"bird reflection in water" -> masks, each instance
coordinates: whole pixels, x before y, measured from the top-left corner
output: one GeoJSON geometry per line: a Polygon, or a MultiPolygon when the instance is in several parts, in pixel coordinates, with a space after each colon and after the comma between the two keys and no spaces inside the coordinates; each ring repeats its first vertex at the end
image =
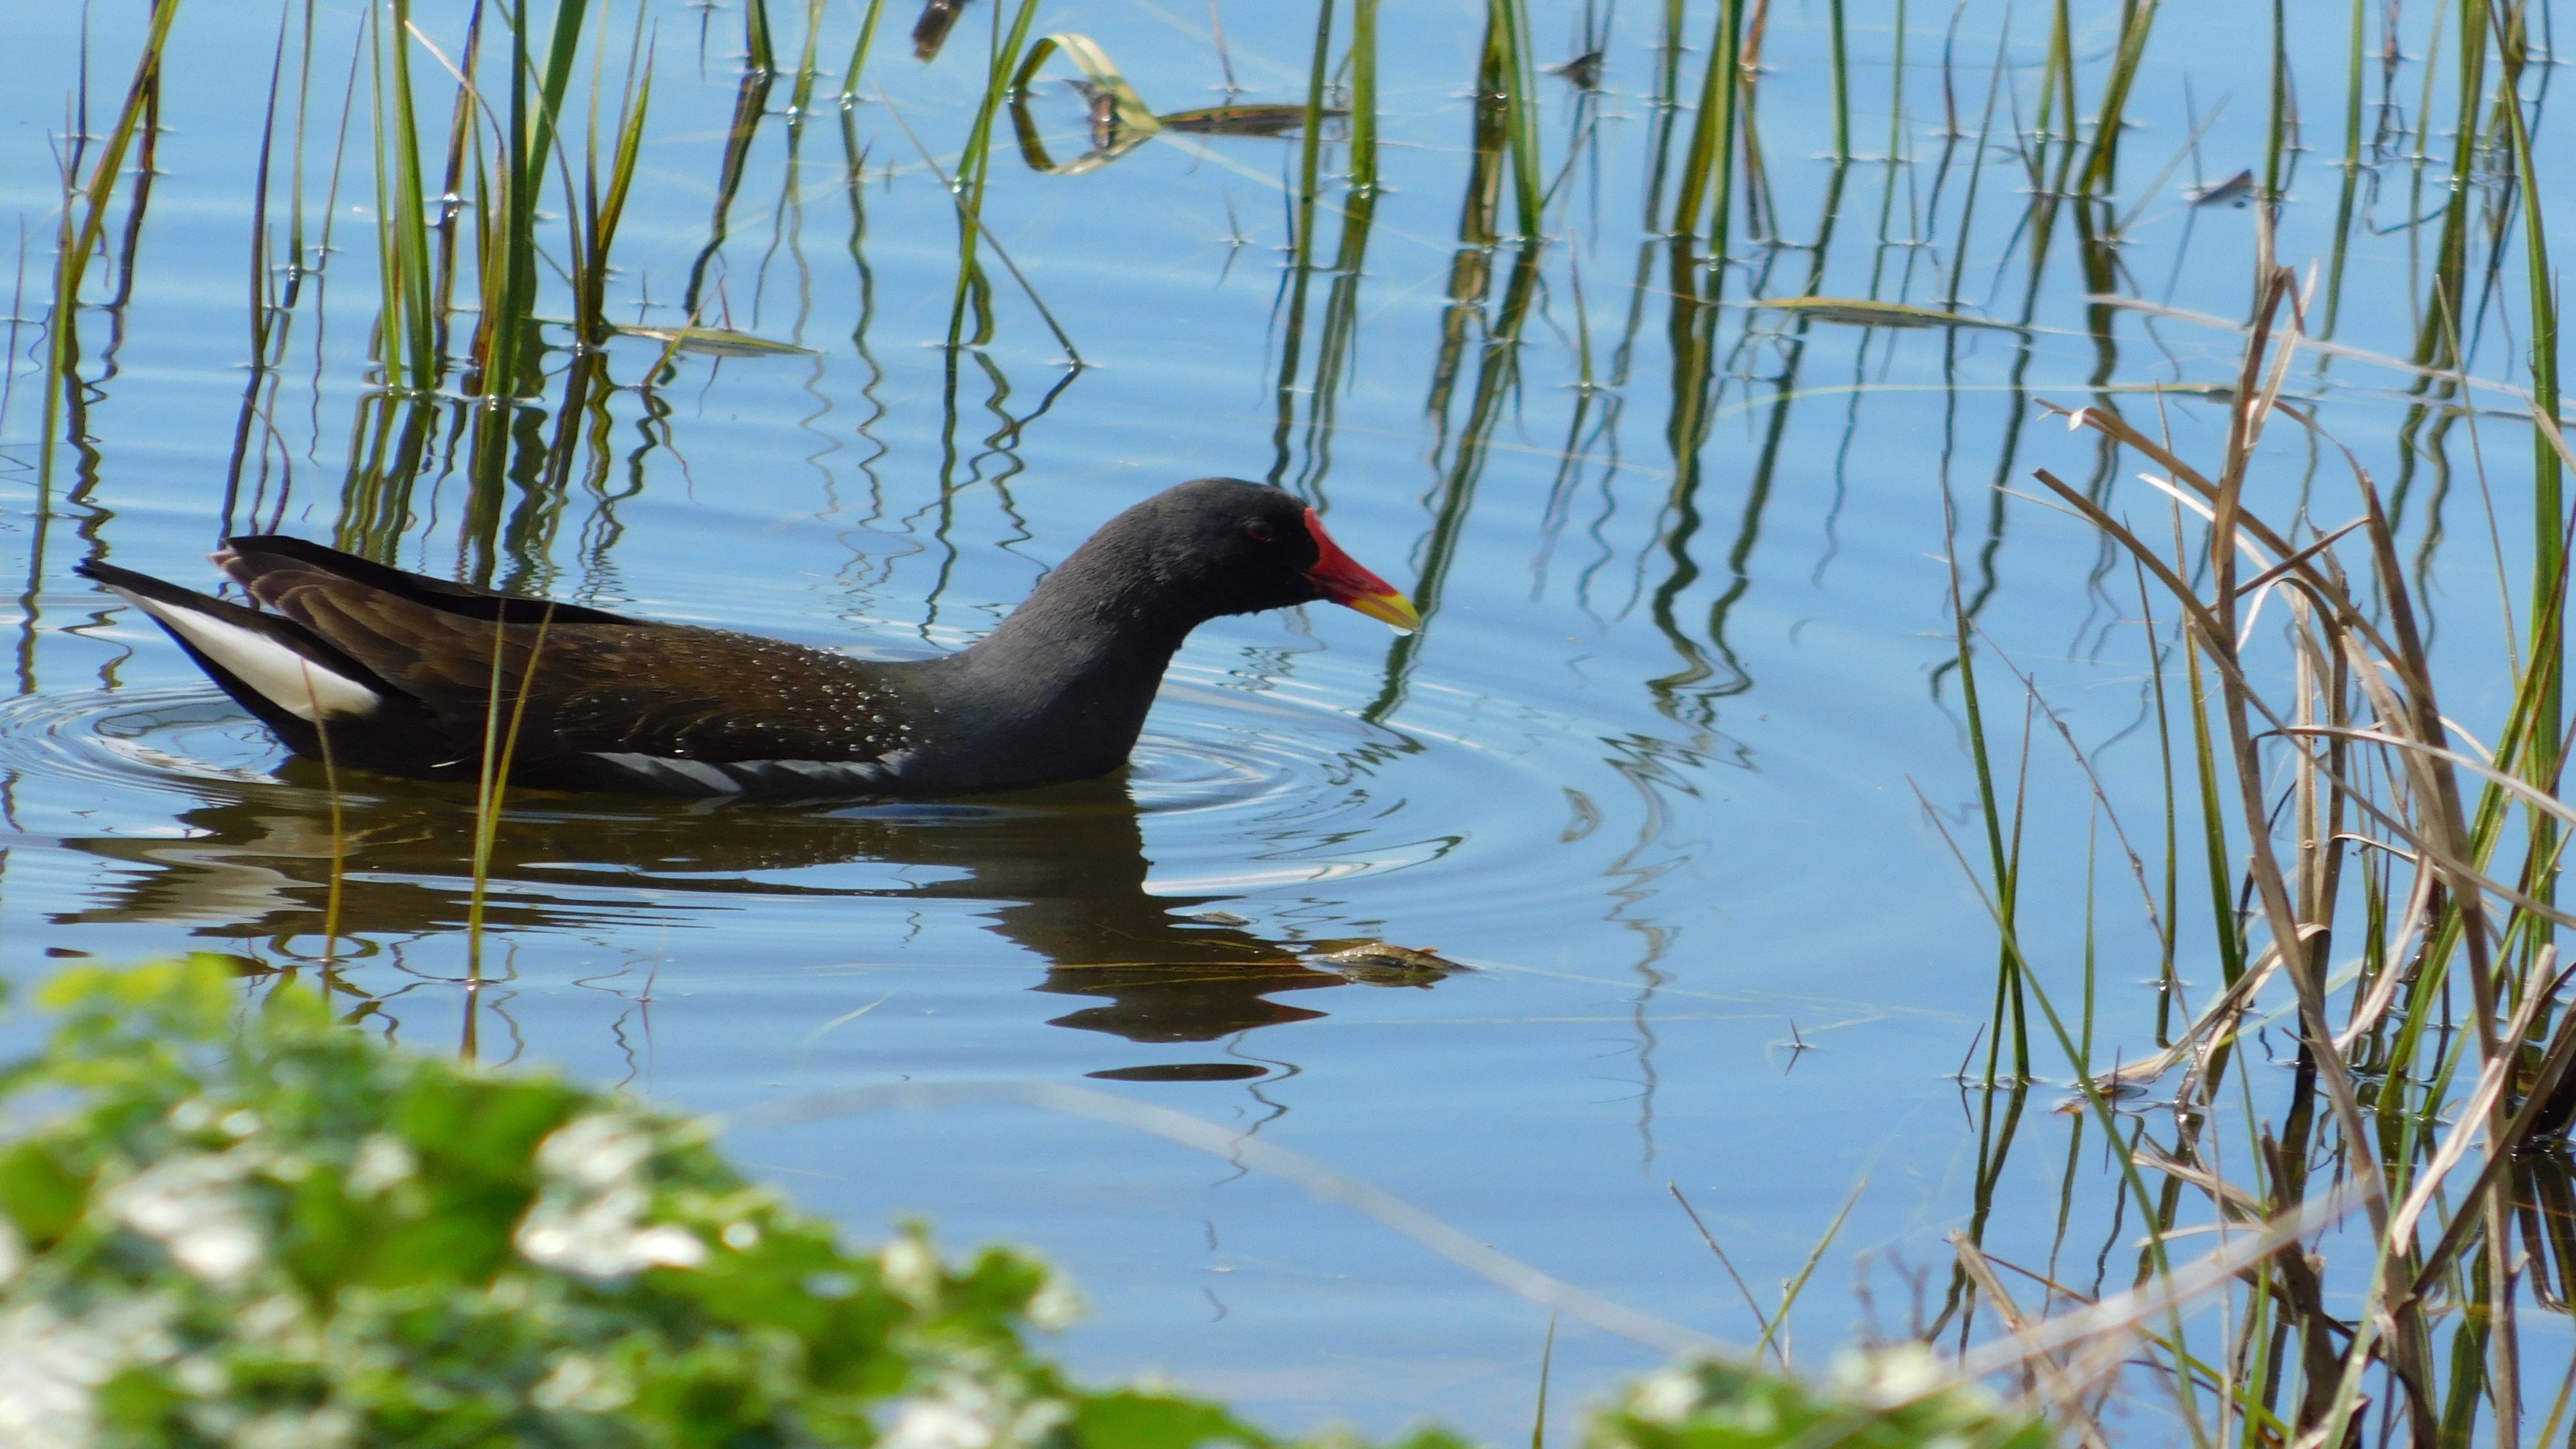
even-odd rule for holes
{"type": "MultiPolygon", "coordinates": [[[[1148,895],[1139,808],[1115,778],[952,804],[914,803],[840,808],[686,804],[524,793],[514,796],[494,851],[484,922],[494,934],[595,930],[603,919],[665,918],[688,896],[848,896],[855,911],[871,900],[990,902],[989,929],[1050,963],[1035,991],[1106,1000],[1056,1017],[1051,1023],[1153,1044],[1211,1041],[1326,1014],[1273,997],[1352,983],[1353,975],[1304,966],[1297,956],[1314,945],[1268,942],[1222,912],[1192,912],[1220,898],[1148,895]],[[857,862],[924,868],[944,879],[892,887],[851,888],[781,881],[772,873],[857,862]],[[621,904],[621,880],[650,892],[621,904]]],[[[147,869],[115,880],[107,900],[57,921],[189,923],[199,938],[269,943],[281,952],[325,937],[334,860],[332,811],[319,766],[291,759],[278,770],[286,784],[228,790],[196,782],[209,803],[178,815],[190,838],[116,836],[69,840],[71,847],[147,869]]],[[[342,799],[339,928],[342,941],[422,936],[463,929],[474,822],[470,790],[370,777],[342,799]]],[[[1126,1080],[1208,1080],[1262,1074],[1238,1062],[1117,1068],[1098,1074],[1126,1080]]]]}

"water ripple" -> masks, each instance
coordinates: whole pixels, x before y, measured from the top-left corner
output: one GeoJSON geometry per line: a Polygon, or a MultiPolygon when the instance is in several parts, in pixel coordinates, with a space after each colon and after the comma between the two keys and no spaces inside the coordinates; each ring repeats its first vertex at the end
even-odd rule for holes
{"type": "MultiPolygon", "coordinates": [[[[1569,836],[1556,816],[1568,749],[1592,754],[1599,733],[1575,718],[1534,716],[1514,705],[1508,728],[1496,730],[1492,702],[1468,693],[1417,690],[1398,729],[1367,722],[1347,707],[1365,681],[1225,671],[1183,662],[1166,684],[1125,780],[1147,848],[1143,889],[1161,898],[1278,895],[1315,902],[1314,888],[1447,862],[1469,865],[1423,883],[1445,910],[1483,898],[1500,902],[1586,889],[1558,852],[1569,836]]],[[[708,887],[721,879],[748,893],[884,888],[885,881],[852,881],[849,868],[959,852],[974,859],[979,835],[1018,859],[1098,848],[1097,828],[1085,820],[1109,802],[1095,785],[977,800],[795,806],[516,794],[505,833],[529,847],[514,865],[556,885],[582,878],[708,887]],[[925,830],[953,843],[920,848],[925,830]]],[[[204,686],[59,692],[0,700],[0,767],[44,793],[106,790],[125,833],[160,833],[137,817],[171,815],[177,825],[248,807],[261,819],[328,810],[317,771],[290,761],[260,725],[219,693],[204,686]]],[[[471,789],[344,776],[344,797],[423,822],[393,834],[417,838],[414,848],[374,863],[412,880],[452,879],[464,861],[432,857],[465,849],[471,789]]],[[[1396,899],[1373,898],[1371,917],[1405,913],[1396,899]]]]}
{"type": "Polygon", "coordinates": [[[260,724],[222,695],[203,686],[109,691],[70,691],[18,696],[0,701],[0,768],[23,774],[177,793],[193,793],[199,783],[284,785],[272,771],[286,755],[260,724]]]}

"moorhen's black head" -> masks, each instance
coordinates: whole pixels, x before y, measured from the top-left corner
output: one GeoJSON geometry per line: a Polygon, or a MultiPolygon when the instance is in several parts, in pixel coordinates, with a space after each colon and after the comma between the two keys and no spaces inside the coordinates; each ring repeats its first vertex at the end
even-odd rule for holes
{"type": "Polygon", "coordinates": [[[1085,570],[1102,567],[1149,592],[1183,629],[1206,619],[1326,600],[1341,603],[1406,631],[1420,626],[1414,610],[1394,588],[1349,558],[1329,537],[1314,510],[1286,491],[1237,479],[1205,478],[1175,486],[1128,509],[1104,526],[1076,557],[1085,570]]]}

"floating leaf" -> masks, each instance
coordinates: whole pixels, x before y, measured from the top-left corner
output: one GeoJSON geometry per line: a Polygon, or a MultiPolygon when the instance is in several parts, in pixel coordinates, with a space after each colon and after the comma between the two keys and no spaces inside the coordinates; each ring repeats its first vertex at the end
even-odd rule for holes
{"type": "Polygon", "coordinates": [[[1375,986],[1412,986],[1426,989],[1449,975],[1469,968],[1444,958],[1427,948],[1409,948],[1372,940],[1346,948],[1301,957],[1301,964],[1337,972],[1350,980],[1375,986]]]}
{"type": "MultiPolygon", "coordinates": [[[[1304,126],[1308,110],[1303,104],[1252,104],[1219,106],[1168,114],[1158,118],[1165,130],[1198,134],[1275,137],[1304,126]]],[[[1348,116],[1344,108],[1322,108],[1318,114],[1329,120],[1348,116]]]]}
{"type": "Polygon", "coordinates": [[[1175,1063],[1107,1069],[1085,1073],[1087,1077],[1108,1080],[1139,1082],[1188,1082],[1249,1080],[1267,1075],[1267,1068],[1249,1063],[1175,1063]]]}
{"type": "Polygon", "coordinates": [[[2242,207],[2250,201],[2254,190],[2254,176],[2249,168],[2224,181],[2204,186],[2186,188],[2186,194],[2195,208],[2226,204],[2242,207]]]}
{"type": "Polygon", "coordinates": [[[727,329],[694,327],[662,328],[625,326],[616,328],[619,333],[663,342],[675,350],[728,357],[812,356],[816,350],[727,329]]]}
{"type": "Polygon", "coordinates": [[[1449,961],[1430,949],[1401,947],[1384,941],[1371,940],[1348,948],[1315,954],[1302,958],[1308,962],[1338,965],[1394,965],[1426,970],[1451,971],[1467,969],[1458,963],[1449,961]]]}
{"type": "Polygon", "coordinates": [[[1589,93],[1599,91],[1604,67],[1605,53],[1599,49],[1593,49],[1559,64],[1541,67],[1543,72],[1560,76],[1580,91],[1589,93]]]}
{"type": "Polygon", "coordinates": [[[1098,169],[1148,141],[1163,128],[1103,49],[1088,37],[1077,33],[1048,34],[1033,45],[1011,84],[1011,113],[1015,133],[1028,166],[1044,174],[1072,175],[1098,169]],[[1029,110],[1030,87],[1040,66],[1059,48],[1085,74],[1077,87],[1090,103],[1093,149],[1061,165],[1052,161],[1029,110]]]}
{"type": "Polygon", "coordinates": [[[2022,332],[2028,330],[2009,323],[1992,321],[1929,308],[1865,299],[1805,297],[1801,298],[1762,300],[1751,304],[1757,307],[1786,311],[1828,322],[1857,326],[1908,327],[1970,327],[2022,332]]]}

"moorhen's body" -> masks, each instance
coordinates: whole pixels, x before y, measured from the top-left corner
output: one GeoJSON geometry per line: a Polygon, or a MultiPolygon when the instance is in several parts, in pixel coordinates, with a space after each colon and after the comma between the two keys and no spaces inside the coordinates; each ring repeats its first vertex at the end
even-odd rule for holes
{"type": "Polygon", "coordinates": [[[1203,479],[1170,489],[1119,514],[1053,572],[992,634],[959,653],[921,661],[877,662],[729,631],[660,623],[431,579],[286,536],[239,536],[212,559],[263,608],[227,602],[101,562],[78,566],[158,621],[218,683],[297,753],[376,772],[431,779],[477,778],[487,738],[499,741],[513,782],[543,788],[701,795],[920,796],[1027,787],[1106,774],[1126,761],[1171,656],[1194,626],[1216,617],[1331,599],[1408,630],[1420,622],[1401,595],[1335,547],[1314,512],[1283,491],[1232,479],[1203,479]]]}

